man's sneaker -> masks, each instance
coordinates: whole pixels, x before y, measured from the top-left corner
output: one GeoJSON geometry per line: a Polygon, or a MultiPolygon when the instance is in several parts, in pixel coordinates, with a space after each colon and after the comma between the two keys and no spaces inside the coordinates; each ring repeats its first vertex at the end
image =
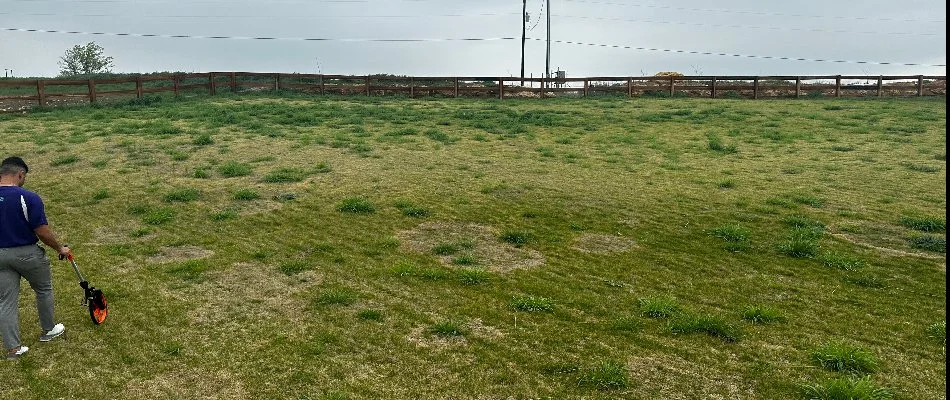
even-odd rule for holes
{"type": "Polygon", "coordinates": [[[29,348],[26,346],[19,346],[18,348],[10,349],[8,351],[6,355],[6,359],[16,359],[28,352],[29,348]]]}
{"type": "Polygon", "coordinates": [[[48,342],[59,336],[64,333],[65,329],[64,325],[60,323],[55,325],[52,329],[39,337],[40,342],[48,342]]]}

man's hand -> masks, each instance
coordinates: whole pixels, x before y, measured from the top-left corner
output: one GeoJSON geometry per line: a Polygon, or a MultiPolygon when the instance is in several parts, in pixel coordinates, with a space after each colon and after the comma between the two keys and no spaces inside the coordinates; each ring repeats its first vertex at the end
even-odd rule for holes
{"type": "Polygon", "coordinates": [[[67,258],[68,258],[71,253],[70,249],[67,245],[63,245],[57,250],[59,255],[58,256],[59,260],[63,260],[67,258]]]}

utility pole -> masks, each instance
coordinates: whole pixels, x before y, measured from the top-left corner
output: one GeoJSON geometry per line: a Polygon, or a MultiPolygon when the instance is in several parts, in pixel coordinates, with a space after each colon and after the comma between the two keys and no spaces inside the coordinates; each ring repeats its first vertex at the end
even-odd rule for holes
{"type": "Polygon", "coordinates": [[[546,63],[546,67],[545,76],[550,79],[550,64],[551,42],[551,15],[550,0],[546,0],[547,10],[547,40],[546,63]]]}
{"type": "Polygon", "coordinates": [[[525,71],[525,55],[526,33],[526,24],[528,21],[528,15],[526,11],[526,6],[527,0],[523,0],[523,17],[522,42],[521,65],[521,86],[524,87],[525,71]]]}

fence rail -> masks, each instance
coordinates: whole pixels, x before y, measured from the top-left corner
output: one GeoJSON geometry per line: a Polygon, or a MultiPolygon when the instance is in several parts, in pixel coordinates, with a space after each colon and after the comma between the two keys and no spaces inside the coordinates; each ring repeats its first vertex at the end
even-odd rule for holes
{"type": "Polygon", "coordinates": [[[668,96],[750,98],[852,97],[917,96],[946,96],[946,76],[884,76],[833,75],[813,76],[677,76],[542,78],[492,77],[412,77],[381,75],[356,76],[348,75],[237,72],[210,72],[186,74],[136,75],[116,78],[68,79],[0,79],[0,111],[21,111],[34,106],[51,106],[125,97],[142,98],[146,93],[203,94],[215,95],[222,91],[235,92],[274,90],[286,90],[317,94],[380,96],[399,94],[411,97],[423,96],[512,98],[519,97],[584,97],[600,95],[643,96],[668,96]]]}

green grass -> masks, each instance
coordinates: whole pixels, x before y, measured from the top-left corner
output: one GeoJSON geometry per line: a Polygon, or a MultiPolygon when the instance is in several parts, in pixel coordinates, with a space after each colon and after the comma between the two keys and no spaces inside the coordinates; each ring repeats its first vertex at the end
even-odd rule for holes
{"type": "Polygon", "coordinates": [[[586,369],[582,371],[582,375],[578,380],[578,385],[582,387],[588,387],[600,390],[618,390],[626,388],[630,384],[625,365],[622,363],[614,361],[604,361],[594,366],[586,369]]]}
{"type": "Polygon", "coordinates": [[[531,313],[550,312],[554,310],[554,301],[548,298],[536,296],[521,296],[512,300],[510,304],[511,307],[516,310],[531,313]]]}
{"type": "Polygon", "coordinates": [[[641,315],[651,318],[660,319],[670,318],[681,310],[682,308],[676,301],[670,298],[660,297],[651,297],[647,298],[639,298],[637,301],[641,315]]]}
{"type": "Polygon", "coordinates": [[[218,172],[221,176],[226,178],[246,176],[252,174],[252,167],[250,164],[242,163],[234,161],[228,161],[218,167],[218,172]]]}
{"type": "Polygon", "coordinates": [[[900,224],[908,228],[924,232],[936,232],[945,231],[945,219],[931,216],[904,216],[899,220],[900,224]]]}
{"type": "Polygon", "coordinates": [[[675,334],[680,334],[703,333],[713,337],[719,338],[725,342],[734,342],[738,341],[741,335],[738,327],[728,322],[723,318],[719,316],[707,314],[699,314],[683,313],[675,316],[671,319],[668,325],[668,329],[675,334]]]}
{"type": "Polygon", "coordinates": [[[441,321],[430,326],[428,330],[431,334],[446,337],[464,336],[468,334],[468,329],[464,325],[454,321],[441,321]]]}
{"type": "Polygon", "coordinates": [[[946,345],[946,321],[941,321],[941,322],[933,324],[927,327],[927,332],[928,336],[946,345]]]}
{"type": "Polygon", "coordinates": [[[915,235],[909,239],[910,246],[915,249],[919,249],[937,253],[946,253],[946,240],[944,236],[930,235],[915,235]]]}
{"type": "Polygon", "coordinates": [[[803,385],[803,399],[810,400],[890,400],[895,398],[890,390],[878,386],[872,382],[869,376],[859,378],[853,377],[840,377],[831,379],[821,384],[807,385],[803,385]]]}
{"type": "Polygon", "coordinates": [[[197,200],[201,198],[201,191],[196,188],[182,188],[172,190],[166,193],[163,198],[165,202],[189,202],[197,200]]]}
{"type": "Polygon", "coordinates": [[[353,197],[344,199],[337,207],[337,210],[341,212],[357,214],[372,214],[376,212],[376,208],[369,200],[362,197],[353,197]]]}
{"type": "Polygon", "coordinates": [[[741,315],[742,318],[747,321],[754,324],[764,324],[787,321],[787,319],[781,312],[773,307],[765,306],[747,306],[742,310],[741,315]]]}
{"type": "Polygon", "coordinates": [[[810,357],[813,362],[826,369],[832,371],[864,374],[876,372],[879,368],[879,363],[876,357],[868,351],[862,348],[839,342],[828,342],[811,351],[810,357]]]}
{"type": "MultiPolygon", "coordinates": [[[[946,113],[943,99],[775,99],[766,101],[684,98],[443,99],[445,93],[416,93],[420,98],[366,96],[328,97],[251,91],[204,96],[197,89],[178,99],[0,115],[3,140],[32,166],[25,187],[43,197],[49,222],[61,240],[72,245],[83,274],[109,297],[113,316],[94,330],[83,307],[76,307],[75,275],[68,264],[53,260],[57,318],[69,328],[68,340],[36,346],[39,330],[30,296],[21,296],[21,337],[32,350],[21,360],[0,363],[0,398],[261,398],[440,399],[444,398],[665,399],[801,399],[803,384],[822,384],[845,373],[828,371],[810,359],[812,347],[830,341],[845,343],[879,357],[881,365],[871,378],[899,398],[944,398],[946,385],[944,340],[928,328],[946,318],[941,222],[946,214],[946,113]],[[349,197],[369,200],[376,212],[355,214],[337,209],[349,197]],[[463,337],[442,337],[427,330],[445,320],[468,329],[463,337]],[[801,239],[806,257],[789,257],[779,251],[779,243],[801,239]],[[51,165],[69,154],[80,158],[70,164],[51,165]],[[89,370],[105,371],[90,385],[89,370]],[[940,168],[934,173],[910,164],[940,168]]],[[[320,82],[318,77],[283,75],[281,83],[320,82]]],[[[207,75],[184,84],[207,84],[207,75]]]]}

